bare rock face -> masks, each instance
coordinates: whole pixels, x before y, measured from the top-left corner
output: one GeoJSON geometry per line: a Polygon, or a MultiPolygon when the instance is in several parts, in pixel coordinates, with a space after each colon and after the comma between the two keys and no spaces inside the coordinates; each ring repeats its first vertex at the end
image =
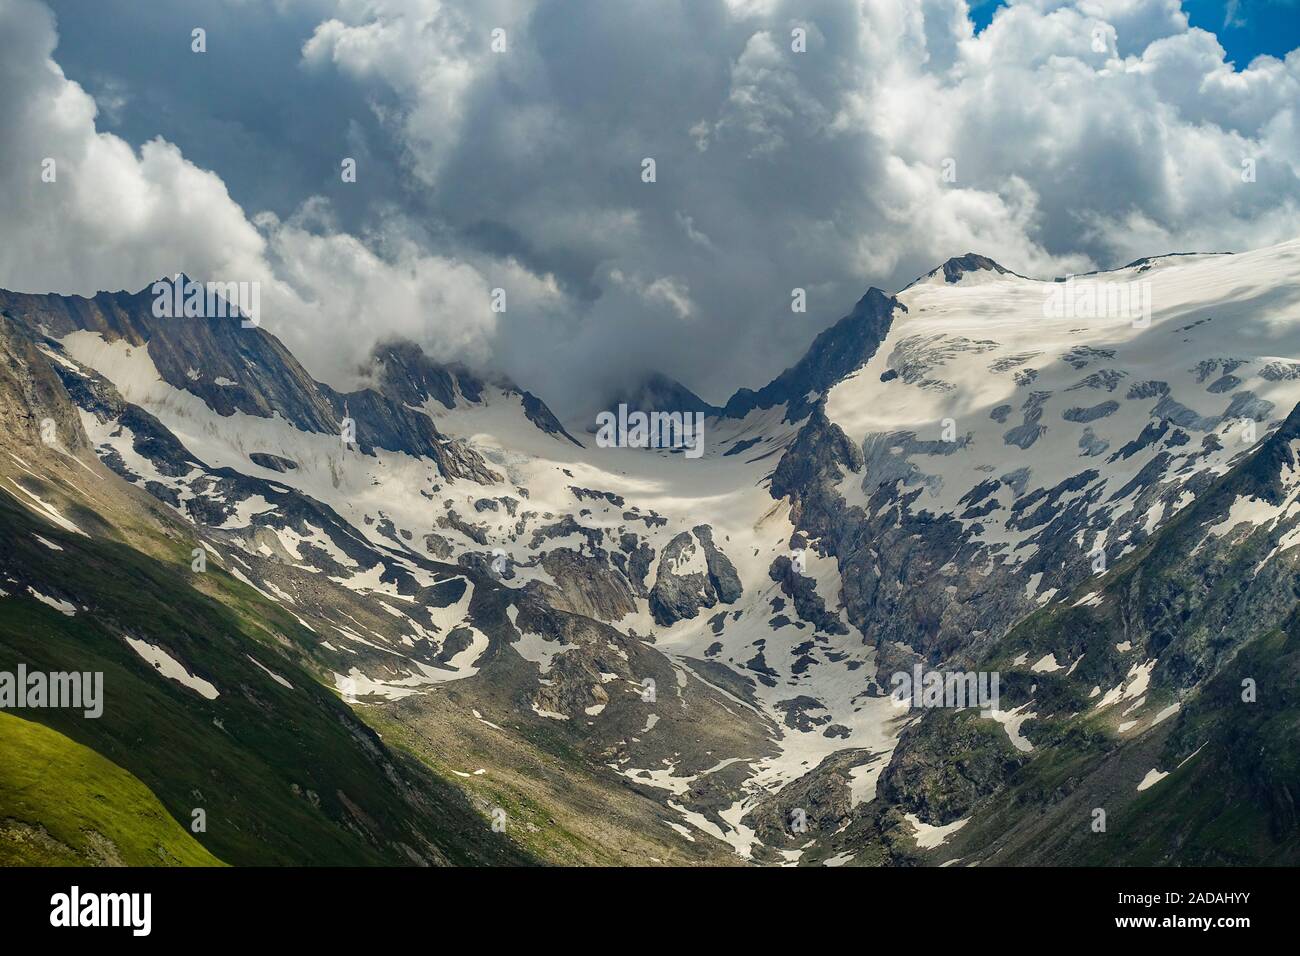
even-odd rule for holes
{"type": "MultiPolygon", "coordinates": [[[[489,382],[459,363],[439,363],[428,357],[416,343],[406,340],[392,340],[376,346],[371,357],[381,393],[401,405],[417,408],[428,402],[436,401],[447,409],[480,403],[484,398],[489,382]]],[[[542,431],[561,437],[581,448],[581,443],[571,436],[547,406],[540,399],[503,378],[496,378],[490,383],[519,397],[526,417],[542,431]]]]}
{"type": "Polygon", "coordinates": [[[253,463],[265,468],[282,473],[294,470],[298,467],[296,461],[269,453],[253,452],[248,455],[253,463]]]}
{"type": "Polygon", "coordinates": [[[895,310],[906,311],[906,307],[877,288],[870,288],[848,315],[816,337],[806,354],[798,362],[760,390],[739,389],[727,403],[722,414],[740,419],[755,408],[769,408],[784,402],[787,406],[787,420],[793,422],[805,417],[811,409],[810,394],[821,394],[870,359],[888,332],[895,310]]]}
{"type": "Polygon", "coordinates": [[[546,553],[542,559],[542,566],[555,582],[558,588],[545,588],[548,601],[552,607],[608,622],[620,620],[635,610],[634,596],[625,577],[610,564],[606,552],[598,549],[595,554],[587,555],[569,548],[557,548],[546,553]]]}
{"type": "Polygon", "coordinates": [[[998,274],[1008,274],[1009,271],[993,260],[985,256],[975,253],[968,253],[963,256],[950,258],[941,268],[946,283],[958,283],[967,272],[992,271],[998,274]]]}
{"type": "Polygon", "coordinates": [[[198,396],[219,415],[228,416],[238,412],[265,419],[278,414],[303,432],[338,434],[345,418],[355,422],[357,447],[368,456],[379,448],[432,458],[446,477],[487,483],[499,478],[475,452],[460,442],[447,441],[429,417],[407,407],[400,399],[370,388],[344,393],[316,381],[277,338],[260,327],[244,328],[239,318],[170,318],[154,316],[150,286],[136,293],[102,291],[92,298],[14,293],[0,290],[0,306],[33,334],[48,334],[56,338],[81,329],[97,333],[109,342],[121,340],[133,346],[143,346],[164,382],[198,396]]]}
{"type": "Polygon", "coordinates": [[[693,618],[703,609],[711,608],[720,603],[734,604],[742,594],[742,586],[733,564],[714,543],[709,525],[701,525],[672,539],[661,555],[655,584],[650,593],[650,609],[655,620],[660,626],[669,626],[680,620],[693,618]]]}
{"type": "Polygon", "coordinates": [[[36,448],[55,441],[73,453],[85,447],[86,442],[75,411],[50,363],[44,361],[32,336],[5,313],[0,310],[0,419],[6,426],[0,438],[0,447],[36,448]]]}
{"type": "Polygon", "coordinates": [[[845,750],[827,757],[815,768],[786,788],[761,800],[742,820],[745,824],[754,828],[766,847],[793,848],[801,846],[814,839],[826,839],[846,826],[852,818],[852,770],[884,758],[864,750],[845,750]]]}
{"type": "Polygon", "coordinates": [[[971,713],[954,714],[940,713],[930,720],[924,733],[908,734],[906,745],[897,748],[880,776],[877,793],[882,799],[932,825],[945,825],[966,816],[977,801],[997,789],[1012,772],[1027,761],[1028,757],[1011,746],[1006,735],[991,721],[975,719],[971,713]],[[953,761],[952,754],[961,754],[961,760],[953,761]]]}
{"type": "Polygon", "coordinates": [[[847,634],[847,629],[840,621],[838,615],[827,609],[823,597],[817,593],[816,583],[813,579],[800,574],[789,557],[780,554],[773,561],[769,569],[769,577],[780,584],[782,593],[791,598],[800,619],[810,622],[818,629],[828,634],[847,634]]]}
{"type": "Polygon", "coordinates": [[[619,539],[620,551],[611,555],[611,561],[624,572],[637,596],[646,598],[649,592],[646,584],[646,580],[655,558],[655,549],[638,538],[635,534],[623,532],[619,539]]]}
{"type": "Polygon", "coordinates": [[[704,547],[706,563],[709,579],[717,594],[720,602],[726,604],[735,603],[742,595],[743,589],[737,573],[731,562],[722,551],[717,548],[713,540],[711,527],[707,525],[699,525],[692,529],[695,536],[704,547]]]}

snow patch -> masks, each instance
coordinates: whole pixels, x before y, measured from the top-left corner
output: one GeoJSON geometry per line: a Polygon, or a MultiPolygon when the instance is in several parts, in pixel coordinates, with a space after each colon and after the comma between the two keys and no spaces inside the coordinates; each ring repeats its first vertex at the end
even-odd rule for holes
{"type": "Polygon", "coordinates": [[[153,666],[160,675],[177,682],[198,693],[207,700],[215,700],[219,695],[218,689],[209,682],[191,673],[178,661],[163,649],[146,641],[126,636],[125,641],[140,657],[153,666]]]}

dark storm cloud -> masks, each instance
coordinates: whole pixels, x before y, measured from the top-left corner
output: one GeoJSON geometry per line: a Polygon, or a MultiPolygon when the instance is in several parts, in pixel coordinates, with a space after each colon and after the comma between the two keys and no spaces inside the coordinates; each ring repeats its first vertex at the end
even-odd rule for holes
{"type": "MultiPolygon", "coordinates": [[[[112,0],[100,25],[59,1],[61,42],[53,58],[101,102],[97,126],[78,135],[106,149],[105,130],[160,155],[174,142],[187,176],[214,171],[248,220],[233,218],[211,180],[198,177],[218,215],[206,246],[190,241],[191,270],[256,260],[279,299],[275,327],[318,374],[338,380],[384,334],[410,335],[442,357],[462,355],[499,366],[561,408],[579,408],[628,376],[662,368],[713,401],[774,375],[873,284],[893,291],[950,256],[977,250],[1024,274],[1060,274],[1173,250],[1247,248],[1295,235],[1300,54],[1233,72],[1212,35],[1189,29],[1175,0],[1040,0],[1010,5],[976,38],[962,1],[578,0],[184,2],[160,11],[112,0]],[[199,61],[188,50],[192,26],[208,28],[210,53],[199,61]],[[486,314],[487,291],[500,285],[511,295],[505,315],[486,314]],[[339,182],[341,156],[359,158],[358,183],[339,182]],[[808,313],[790,312],[791,289],[807,289],[808,313]],[[657,182],[641,182],[643,158],[655,159],[657,182]],[[505,29],[506,51],[492,50],[493,29],[505,29]],[[1244,160],[1258,167],[1256,182],[1243,182],[1244,160]],[[792,48],[796,28],[806,33],[806,53],[792,48]]],[[[125,230],[112,257],[93,263],[106,274],[154,267],[161,255],[139,230],[125,230]]],[[[17,252],[0,259],[0,284],[25,271],[17,252]]],[[[39,15],[32,0],[0,0],[18,18],[39,15]]],[[[162,192],[141,152],[141,188],[162,192]]],[[[49,209],[16,201],[17,219],[49,209]]],[[[74,202],[64,219],[92,215],[74,202]]]]}

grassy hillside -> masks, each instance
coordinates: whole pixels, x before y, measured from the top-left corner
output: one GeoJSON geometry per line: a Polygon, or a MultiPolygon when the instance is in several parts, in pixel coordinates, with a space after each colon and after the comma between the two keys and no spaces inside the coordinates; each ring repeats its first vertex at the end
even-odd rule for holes
{"type": "Polygon", "coordinates": [[[0,866],[35,865],[217,866],[222,863],[180,826],[142,782],[95,752],[46,727],[0,712],[0,803],[0,866]]]}
{"type": "MultiPolygon", "coordinates": [[[[230,864],[300,865],[527,862],[529,857],[492,829],[455,786],[391,750],[326,687],[300,665],[295,643],[313,639],[289,614],[213,566],[202,576],[189,573],[189,541],[157,541],[160,551],[174,550],[174,561],[163,561],[114,540],[83,537],[51,526],[6,494],[0,496],[0,627],[0,668],[13,669],[20,661],[33,670],[104,672],[104,715],[86,720],[78,710],[26,710],[23,714],[100,753],[148,786],[175,820],[188,822],[195,807],[207,811],[208,831],[196,837],[213,855],[230,864]],[[125,642],[128,636],[158,647],[220,692],[213,701],[158,672],[125,642]],[[77,607],[70,617],[30,596],[28,586],[77,607]],[[38,534],[62,550],[41,544],[38,534]]],[[[73,806],[68,811],[91,819],[93,806],[73,806]]],[[[0,781],[12,781],[8,761],[0,763],[0,781]]],[[[47,501],[58,489],[41,488],[47,501]]]]}

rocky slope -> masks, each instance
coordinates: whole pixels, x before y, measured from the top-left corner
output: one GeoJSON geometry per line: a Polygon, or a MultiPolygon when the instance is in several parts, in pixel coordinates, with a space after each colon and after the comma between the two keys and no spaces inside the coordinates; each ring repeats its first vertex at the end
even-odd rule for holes
{"type": "MultiPolygon", "coordinates": [[[[1145,861],[1290,858],[1295,826],[1285,775],[1295,764],[1289,695],[1244,712],[1225,705],[1236,667],[1275,654],[1285,676],[1296,594],[1292,534],[1300,342],[1300,242],[1235,256],[1168,256],[1071,283],[1028,280],[973,252],[945,264],[894,296],[872,289],[773,383],[737,393],[720,410],[661,376],[616,398],[638,410],[706,413],[705,453],[595,445],[589,421],[560,422],[540,399],[512,383],[432,362],[410,343],[388,342],[372,355],[367,388],[343,394],[313,381],[270,333],[229,320],[153,318],[146,292],[81,298],[0,293],[13,384],[1,413],[25,444],[1,465],[47,483],[51,463],[78,458],[114,496],[65,499],[92,541],[129,522],[105,519],[128,500],[170,534],[193,537],[219,578],[274,613],[303,681],[323,681],[350,712],[466,797],[489,835],[492,809],[506,812],[513,851],[562,862],[891,863],[1145,861]],[[1003,698],[996,710],[912,710],[889,699],[892,674],[915,667],[999,672],[1003,698]],[[1202,766],[1230,775],[1242,832],[1218,833],[1196,812],[1146,812],[1143,826],[1119,822],[1202,766]],[[1264,768],[1221,749],[1256,732],[1272,747],[1264,768]],[[1083,811],[1110,807],[1113,837],[1089,842],[1083,811]],[[1112,314],[1119,291],[1144,308],[1112,314]],[[47,416],[64,447],[40,439],[47,416]]],[[[37,521],[45,492],[18,496],[37,521]]],[[[158,542],[138,535],[128,546],[156,553],[158,542]]]]}

